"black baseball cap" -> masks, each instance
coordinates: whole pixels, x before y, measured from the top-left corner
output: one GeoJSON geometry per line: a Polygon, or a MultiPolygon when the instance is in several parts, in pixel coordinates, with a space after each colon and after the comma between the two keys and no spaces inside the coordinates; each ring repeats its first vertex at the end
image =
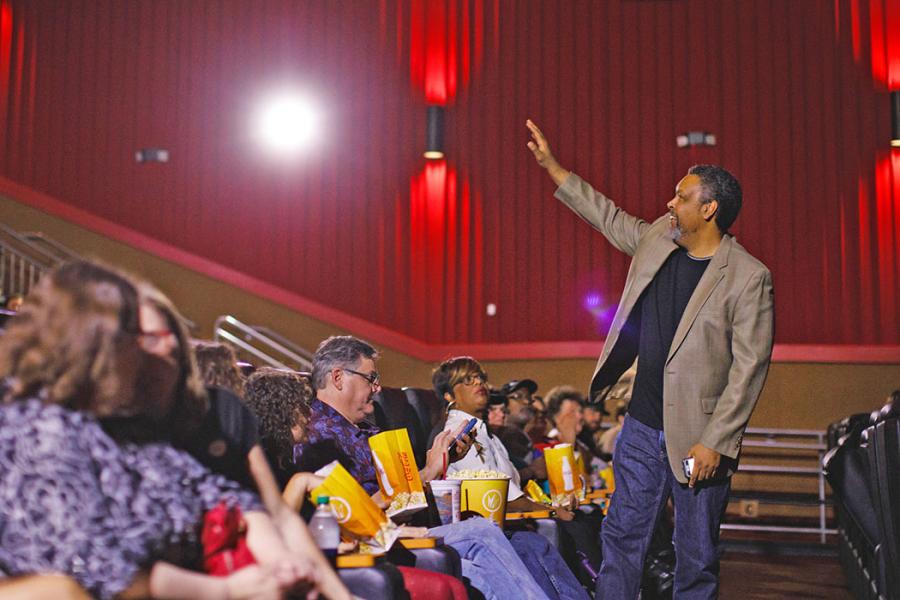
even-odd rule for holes
{"type": "Polygon", "coordinates": [[[505,406],[508,405],[508,400],[507,395],[503,392],[499,390],[491,390],[489,394],[488,401],[488,406],[501,405],[505,406]]]}
{"type": "Polygon", "coordinates": [[[534,380],[528,379],[523,379],[521,380],[513,380],[506,383],[500,390],[505,394],[509,394],[519,389],[524,388],[528,390],[532,395],[538,390],[538,385],[534,380]]]}

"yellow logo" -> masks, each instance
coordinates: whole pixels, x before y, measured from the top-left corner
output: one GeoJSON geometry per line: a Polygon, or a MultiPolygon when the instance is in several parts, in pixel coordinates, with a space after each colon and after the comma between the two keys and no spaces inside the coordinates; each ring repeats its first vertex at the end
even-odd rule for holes
{"type": "Polygon", "coordinates": [[[500,509],[502,505],[502,498],[500,492],[496,490],[489,490],[482,496],[482,505],[484,509],[492,515],[500,509]]]}
{"type": "Polygon", "coordinates": [[[348,502],[342,498],[333,496],[330,499],[330,505],[335,514],[336,519],[339,524],[342,524],[348,521],[352,515],[352,510],[348,502]]]}

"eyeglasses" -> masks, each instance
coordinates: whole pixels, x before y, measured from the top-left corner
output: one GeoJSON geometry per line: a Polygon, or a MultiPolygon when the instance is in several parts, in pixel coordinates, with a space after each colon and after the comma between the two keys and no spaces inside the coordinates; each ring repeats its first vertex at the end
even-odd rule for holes
{"type": "Polygon", "coordinates": [[[487,376],[482,373],[468,373],[462,380],[463,385],[471,386],[479,384],[487,384],[487,376]]]}
{"type": "Polygon", "coordinates": [[[380,387],[380,376],[378,372],[374,371],[368,374],[345,367],[341,369],[350,373],[355,374],[365,379],[371,386],[376,387],[380,387]]]}
{"type": "Polygon", "coordinates": [[[137,335],[140,345],[145,351],[152,352],[160,348],[167,341],[171,339],[175,339],[175,332],[168,329],[161,329],[149,331],[140,330],[137,335]]]}
{"type": "Polygon", "coordinates": [[[520,402],[525,402],[532,403],[528,399],[526,394],[523,392],[517,392],[519,391],[507,394],[507,399],[520,402]]]}

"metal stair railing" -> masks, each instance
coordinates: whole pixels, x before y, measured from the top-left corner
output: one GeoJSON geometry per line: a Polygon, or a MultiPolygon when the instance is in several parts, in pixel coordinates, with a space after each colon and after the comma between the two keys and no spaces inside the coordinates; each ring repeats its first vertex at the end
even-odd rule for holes
{"type": "MultiPolygon", "coordinates": [[[[805,504],[818,507],[818,527],[782,526],[758,524],[737,524],[723,523],[720,529],[780,533],[818,534],[822,544],[826,543],[827,536],[836,534],[837,530],[828,526],[826,509],[830,500],[826,493],[825,476],[821,465],[827,446],[825,442],[826,432],[818,430],[761,428],[746,428],[742,445],[745,450],[771,449],[785,452],[769,456],[754,453],[753,462],[748,462],[749,456],[745,456],[739,464],[738,474],[747,473],[780,476],[816,477],[817,493],[808,495],[808,501],[798,503],[797,494],[787,494],[782,500],[776,495],[760,495],[759,503],[787,505],[805,504]],[[769,464],[758,462],[769,458],[776,458],[782,460],[805,460],[810,466],[795,466],[780,464],[769,464]]],[[[732,497],[744,495],[733,487],[732,497]]],[[[747,497],[752,498],[752,491],[747,497]]]]}
{"type": "Polygon", "coordinates": [[[26,295],[37,282],[43,274],[61,261],[60,257],[35,244],[23,235],[0,223],[0,290],[7,297],[18,294],[26,295]]]}
{"type": "Polygon", "coordinates": [[[235,348],[238,352],[270,366],[277,368],[301,371],[312,371],[312,353],[302,348],[266,327],[249,325],[242,322],[230,315],[223,315],[216,319],[213,329],[213,337],[215,341],[227,343],[235,348]]]}
{"type": "Polygon", "coordinates": [[[48,254],[55,257],[57,263],[80,259],[80,255],[61,243],[47,236],[41,232],[24,232],[19,235],[26,240],[34,247],[36,247],[48,254]]]}

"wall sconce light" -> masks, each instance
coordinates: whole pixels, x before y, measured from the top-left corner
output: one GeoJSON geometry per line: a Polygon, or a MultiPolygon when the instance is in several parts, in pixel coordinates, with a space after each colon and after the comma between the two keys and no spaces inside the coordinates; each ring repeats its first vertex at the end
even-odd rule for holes
{"type": "Polygon", "coordinates": [[[443,107],[435,105],[429,105],[427,109],[426,150],[424,153],[424,157],[431,160],[444,158],[443,145],[443,134],[444,112],[443,107]]]}
{"type": "Polygon", "coordinates": [[[716,146],[716,138],[715,134],[697,131],[691,131],[676,137],[676,143],[679,148],[682,148],[690,146],[716,146]]]}
{"type": "Polygon", "coordinates": [[[900,147],[900,91],[891,92],[891,108],[892,124],[891,147],[900,147]]]}
{"type": "Polygon", "coordinates": [[[169,150],[158,148],[144,148],[136,151],[135,154],[135,160],[139,163],[148,163],[153,162],[166,163],[169,159],[169,150]]]}

